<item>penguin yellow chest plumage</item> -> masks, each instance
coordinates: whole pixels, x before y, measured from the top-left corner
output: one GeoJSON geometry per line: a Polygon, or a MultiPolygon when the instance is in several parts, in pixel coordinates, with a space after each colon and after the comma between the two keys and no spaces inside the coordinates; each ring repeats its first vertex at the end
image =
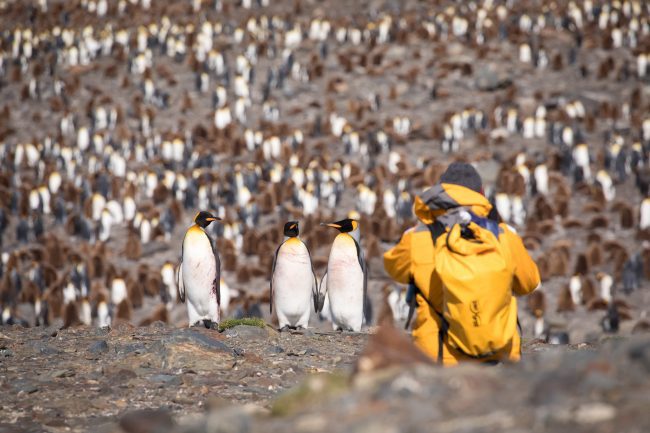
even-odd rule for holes
{"type": "Polygon", "coordinates": [[[315,284],[309,251],[303,242],[298,237],[291,237],[282,244],[277,253],[272,282],[275,309],[281,329],[286,326],[307,328],[310,315],[312,291],[315,284]]]}
{"type": "Polygon", "coordinates": [[[217,296],[219,274],[216,255],[212,248],[208,235],[200,227],[193,225],[186,233],[183,243],[183,253],[181,269],[184,290],[186,295],[190,326],[203,318],[218,323],[219,315],[217,296]]]}
{"type": "Polygon", "coordinates": [[[330,308],[334,323],[338,325],[341,329],[360,330],[363,322],[364,289],[364,272],[360,264],[356,242],[348,233],[341,233],[335,239],[329,257],[327,271],[327,288],[330,304],[330,308]]]}

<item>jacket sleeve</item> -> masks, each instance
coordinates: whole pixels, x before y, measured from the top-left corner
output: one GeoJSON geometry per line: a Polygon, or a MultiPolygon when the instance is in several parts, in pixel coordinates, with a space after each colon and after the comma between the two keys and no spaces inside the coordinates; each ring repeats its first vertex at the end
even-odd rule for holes
{"type": "Polygon", "coordinates": [[[541,282],[539,271],[536,264],[530,256],[523,243],[522,239],[515,233],[506,226],[500,225],[503,227],[515,267],[515,278],[513,286],[513,292],[517,295],[526,295],[538,288],[541,282]]]}
{"type": "Polygon", "coordinates": [[[412,229],[408,229],[402,236],[398,244],[383,254],[384,264],[384,268],[391,278],[400,283],[404,284],[408,284],[412,276],[411,243],[412,229]]]}

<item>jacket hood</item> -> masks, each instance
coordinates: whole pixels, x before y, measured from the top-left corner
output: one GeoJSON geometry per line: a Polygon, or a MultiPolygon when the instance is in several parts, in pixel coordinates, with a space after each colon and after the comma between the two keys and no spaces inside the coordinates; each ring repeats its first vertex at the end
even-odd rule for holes
{"type": "Polygon", "coordinates": [[[433,186],[420,195],[415,197],[414,208],[415,214],[419,220],[425,224],[432,224],[436,219],[451,210],[457,210],[464,209],[470,211],[479,217],[487,217],[492,208],[492,206],[485,196],[466,187],[454,184],[445,183],[441,183],[433,186]]]}

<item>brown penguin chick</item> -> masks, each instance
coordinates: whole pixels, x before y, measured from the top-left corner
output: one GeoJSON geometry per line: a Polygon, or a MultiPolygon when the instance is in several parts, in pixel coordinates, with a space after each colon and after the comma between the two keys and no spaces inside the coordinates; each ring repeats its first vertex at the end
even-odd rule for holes
{"type": "Polygon", "coordinates": [[[227,251],[222,254],[222,265],[224,270],[229,272],[233,272],[237,270],[237,255],[232,251],[227,251]]]}
{"type": "Polygon", "coordinates": [[[566,218],[563,222],[562,226],[566,229],[580,229],[584,227],[583,221],[581,219],[577,218],[566,218]]]}
{"type": "Polygon", "coordinates": [[[584,304],[588,304],[597,297],[596,291],[595,287],[591,278],[584,276],[582,278],[581,293],[582,291],[582,299],[584,304]]]}
{"type": "Polygon", "coordinates": [[[548,260],[545,255],[541,255],[535,259],[539,272],[541,281],[543,282],[548,280],[549,276],[549,269],[548,260]]]}
{"type": "Polygon", "coordinates": [[[236,276],[236,281],[239,283],[247,283],[249,282],[251,277],[250,272],[247,266],[246,265],[242,265],[237,269],[236,276]]]}
{"type": "Polygon", "coordinates": [[[242,245],[242,252],[247,255],[256,255],[257,249],[259,238],[257,232],[254,230],[248,230],[243,234],[242,245]]]}
{"type": "Polygon", "coordinates": [[[609,225],[609,219],[607,216],[603,215],[598,215],[593,217],[590,221],[588,226],[590,229],[603,228],[607,228],[609,225]]]}
{"type": "Polygon", "coordinates": [[[644,318],[642,318],[634,325],[631,331],[632,334],[646,334],[650,333],[650,321],[644,318]]]}
{"type": "Polygon", "coordinates": [[[143,287],[144,285],[134,281],[132,278],[127,278],[125,282],[127,287],[128,298],[133,308],[137,309],[142,307],[143,302],[144,298],[144,291],[143,287]]]}
{"type": "Polygon", "coordinates": [[[89,276],[91,279],[98,278],[103,278],[105,270],[105,254],[94,254],[89,262],[88,261],[89,276]]]}
{"type": "Polygon", "coordinates": [[[142,248],[140,236],[133,229],[129,229],[129,231],[124,251],[124,254],[127,259],[135,261],[140,259],[142,252],[142,248]]]}
{"type": "Polygon", "coordinates": [[[634,217],[634,211],[632,207],[628,205],[623,205],[619,212],[620,218],[620,222],[621,228],[625,229],[629,229],[633,228],[635,224],[634,217]]]}
{"type": "Polygon", "coordinates": [[[609,306],[608,302],[601,298],[595,298],[590,301],[591,302],[586,303],[587,307],[586,307],[588,311],[605,310],[607,310],[609,306]]]}
{"type": "Polygon", "coordinates": [[[591,242],[589,245],[587,250],[585,254],[587,258],[588,268],[593,268],[602,264],[602,249],[599,243],[591,242]]]}
{"type": "Polygon", "coordinates": [[[531,217],[535,217],[533,218],[540,221],[543,220],[549,220],[554,218],[555,212],[553,208],[546,197],[540,194],[535,201],[534,206],[535,211],[531,217]]]}
{"type": "Polygon", "coordinates": [[[568,256],[566,255],[560,250],[553,248],[550,253],[546,255],[548,262],[548,277],[562,276],[566,276],[568,269],[567,270],[568,262],[568,256]]]}
{"type": "Polygon", "coordinates": [[[151,297],[155,297],[160,295],[164,289],[162,279],[158,274],[154,273],[150,273],[144,283],[145,291],[146,295],[151,297]]]}
{"type": "Polygon", "coordinates": [[[525,237],[524,235],[523,241],[524,245],[528,251],[533,251],[537,250],[541,247],[541,243],[537,237],[535,236],[526,235],[525,237]]]}
{"type": "Polygon", "coordinates": [[[77,304],[74,302],[70,302],[64,306],[63,312],[62,317],[63,315],[63,325],[61,329],[68,329],[66,328],[81,326],[82,324],[81,319],[80,321],[79,314],[77,304]]]}
{"type": "Polygon", "coordinates": [[[533,292],[527,297],[527,308],[530,313],[536,317],[542,317],[546,309],[546,302],[545,295],[543,291],[538,289],[533,292]]]}
{"type": "Polygon", "coordinates": [[[386,284],[382,289],[382,300],[378,318],[377,319],[377,326],[394,326],[394,318],[392,310],[388,301],[388,297],[391,292],[391,284],[386,284]]]}
{"type": "Polygon", "coordinates": [[[49,259],[49,264],[55,269],[62,269],[64,265],[65,255],[63,252],[63,247],[61,243],[56,236],[51,233],[47,235],[45,242],[45,246],[47,250],[47,254],[49,259]]]}
{"type": "Polygon", "coordinates": [[[588,262],[587,257],[584,253],[580,253],[576,258],[574,273],[575,274],[583,276],[587,274],[589,270],[589,266],[588,262]]]}
{"type": "Polygon", "coordinates": [[[559,294],[557,303],[557,307],[556,312],[567,312],[575,310],[575,306],[572,299],[570,290],[568,285],[565,285],[561,290],[559,294]]]}
{"type": "Polygon", "coordinates": [[[588,213],[600,213],[602,210],[601,204],[591,202],[593,203],[588,203],[583,206],[582,211],[583,214],[588,213]]]}
{"type": "Polygon", "coordinates": [[[128,298],[121,301],[115,308],[115,313],[113,323],[117,323],[119,321],[126,322],[130,322],[132,315],[132,307],[130,302],[128,298]]]}
{"type": "Polygon", "coordinates": [[[367,255],[368,259],[377,258],[381,258],[381,250],[379,244],[378,238],[375,236],[366,236],[366,247],[367,255]]]}
{"type": "Polygon", "coordinates": [[[154,323],[154,322],[158,322],[169,323],[168,312],[166,306],[163,304],[161,304],[148,316],[139,323],[138,326],[148,326],[154,323]]]}
{"type": "Polygon", "coordinates": [[[384,324],[378,328],[375,334],[371,335],[366,346],[355,363],[353,374],[355,376],[359,374],[397,366],[411,366],[417,364],[422,364],[429,365],[434,363],[430,358],[414,345],[412,341],[402,332],[391,325],[384,324]]]}

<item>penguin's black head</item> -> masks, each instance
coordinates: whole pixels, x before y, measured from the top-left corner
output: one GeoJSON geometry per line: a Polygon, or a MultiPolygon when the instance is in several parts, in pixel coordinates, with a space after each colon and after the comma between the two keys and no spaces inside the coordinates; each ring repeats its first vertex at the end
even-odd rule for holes
{"type": "Polygon", "coordinates": [[[358,228],[358,223],[355,219],[347,218],[345,219],[331,223],[325,223],[321,224],[334,228],[340,231],[338,232],[345,233],[352,232],[358,228]]]}
{"type": "Polygon", "coordinates": [[[218,217],[216,217],[209,212],[205,211],[201,211],[195,216],[194,220],[195,224],[199,226],[200,227],[205,228],[213,221],[217,221],[222,219],[218,217]]]}
{"type": "Polygon", "coordinates": [[[291,237],[297,237],[299,234],[299,230],[298,221],[290,221],[284,224],[284,236],[291,237]]]}

